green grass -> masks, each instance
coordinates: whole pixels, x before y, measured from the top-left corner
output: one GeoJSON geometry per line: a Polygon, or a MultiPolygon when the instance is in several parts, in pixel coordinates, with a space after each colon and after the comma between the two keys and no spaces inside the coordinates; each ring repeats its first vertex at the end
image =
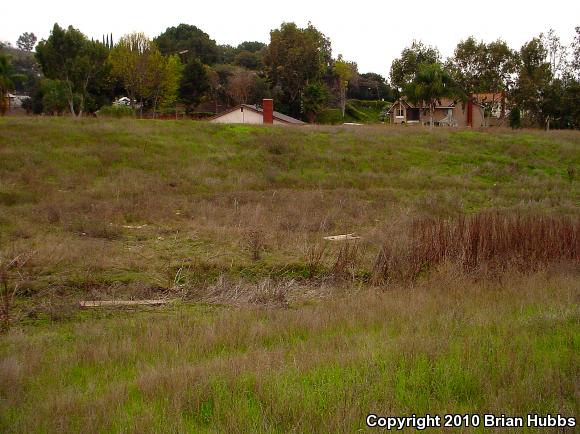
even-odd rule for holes
{"type": "Polygon", "coordinates": [[[7,118],[0,121],[0,242],[39,251],[35,281],[27,283],[31,291],[56,286],[79,288],[107,286],[117,282],[127,285],[142,283],[151,287],[165,287],[180,267],[191,283],[215,282],[219,275],[257,279],[283,275],[291,264],[290,276],[304,268],[304,246],[333,233],[356,232],[367,240],[361,274],[368,273],[382,240],[378,234],[402,216],[451,216],[490,208],[542,213],[577,214],[580,190],[577,171],[580,164],[578,132],[435,130],[385,127],[344,128],[336,127],[270,128],[244,125],[219,125],[197,122],[119,120],[73,120],[66,118],[7,118]],[[257,229],[263,233],[265,250],[256,264],[246,248],[245,232],[257,229]],[[141,229],[125,228],[146,225],[141,229]]]}
{"type": "Polygon", "coordinates": [[[4,432],[287,432],[355,432],[364,428],[365,415],[370,412],[386,415],[436,414],[469,412],[521,415],[528,413],[578,415],[577,358],[580,340],[577,279],[536,274],[531,278],[515,277],[498,284],[452,282],[435,277],[415,288],[381,292],[363,290],[345,298],[283,310],[213,308],[183,304],[146,312],[77,317],[74,321],[59,324],[28,326],[2,337],[0,348],[1,374],[0,428],[4,432]]]}
{"type": "Polygon", "coordinates": [[[194,122],[50,118],[0,118],[0,254],[33,252],[31,260],[9,280],[20,284],[10,331],[0,337],[0,432],[268,432],[356,432],[364,429],[364,418],[369,411],[384,415],[466,412],[524,415],[531,412],[578,415],[578,352],[580,344],[577,264],[554,264],[535,274],[468,275],[445,263],[412,283],[372,286],[373,265],[381,246],[402,234],[409,221],[419,216],[450,217],[491,209],[524,214],[578,215],[580,150],[579,132],[435,129],[384,126],[283,128],[194,122]],[[79,299],[152,298],[174,298],[180,301],[165,307],[127,311],[82,311],[76,303],[79,299]],[[322,236],[351,232],[362,237],[342,274],[333,270],[344,251],[339,243],[324,243],[322,236]],[[310,263],[317,252],[321,253],[320,263],[310,263]]]}
{"type": "Polygon", "coordinates": [[[318,113],[316,119],[317,123],[324,124],[342,124],[346,122],[372,124],[378,124],[380,121],[380,115],[384,108],[389,107],[390,103],[382,101],[348,100],[344,118],[340,109],[327,108],[318,113]]]}
{"type": "MultiPolygon", "coordinates": [[[[466,188],[482,188],[482,177],[505,184],[505,188],[512,188],[521,181],[535,180],[555,183],[565,190],[567,168],[579,164],[577,133],[481,133],[469,131],[446,131],[430,134],[423,130],[409,130],[376,127],[362,131],[313,128],[293,129],[184,123],[168,121],[83,121],[73,125],[69,119],[3,120],[1,134],[4,159],[2,168],[7,176],[35,165],[40,174],[60,185],[67,176],[82,175],[77,186],[98,188],[100,182],[124,170],[133,170],[139,175],[146,173],[164,181],[176,175],[183,177],[184,184],[178,193],[197,193],[244,188],[255,190],[277,187],[320,188],[353,188],[362,189],[394,187],[409,193],[426,193],[411,186],[396,185],[421,171],[444,176],[461,176],[466,188]],[[283,185],[278,185],[268,174],[268,168],[283,178],[283,185]]],[[[9,183],[3,187],[3,195],[24,186],[9,183]]],[[[456,189],[460,180],[454,180],[456,189]]]]}

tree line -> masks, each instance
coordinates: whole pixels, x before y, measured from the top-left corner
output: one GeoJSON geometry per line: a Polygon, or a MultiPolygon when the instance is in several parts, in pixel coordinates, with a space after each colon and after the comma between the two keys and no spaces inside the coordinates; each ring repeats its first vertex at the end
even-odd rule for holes
{"type": "Polygon", "coordinates": [[[108,33],[101,41],[90,39],[75,27],[63,28],[55,24],[48,38],[37,43],[33,33],[22,34],[15,47],[5,43],[0,52],[0,92],[4,94],[11,90],[31,94],[27,109],[36,113],[81,115],[95,112],[108,106],[120,96],[127,96],[132,111],[138,113],[215,112],[240,103],[257,103],[266,97],[275,98],[277,110],[310,121],[316,121],[317,115],[330,106],[338,108],[344,118],[348,99],[393,101],[401,96],[422,104],[431,111],[442,97],[466,100],[475,95],[486,95],[478,101],[488,115],[504,103],[514,126],[520,125],[563,128],[580,128],[580,27],[576,27],[573,43],[566,47],[553,30],[539,35],[515,50],[501,39],[488,43],[470,37],[458,43],[451,57],[444,59],[436,47],[414,40],[392,63],[388,80],[379,73],[359,73],[357,63],[341,56],[333,57],[330,39],[311,24],[302,28],[293,23],[283,23],[280,27],[271,31],[269,44],[248,40],[236,46],[219,45],[205,32],[193,25],[182,24],[169,28],[152,40],[143,33],[129,33],[116,40],[108,33]]]}
{"type": "Polygon", "coordinates": [[[425,104],[431,111],[437,100],[444,97],[467,100],[472,95],[484,95],[476,101],[483,107],[486,118],[502,104],[506,104],[512,126],[521,126],[523,122],[528,126],[567,128],[580,128],[580,27],[576,27],[574,39],[570,46],[565,46],[553,29],[526,42],[518,51],[513,49],[501,39],[488,43],[470,37],[458,43],[452,56],[444,60],[437,48],[416,42],[402,51],[401,56],[393,61],[390,73],[390,83],[410,99],[425,104]]]}

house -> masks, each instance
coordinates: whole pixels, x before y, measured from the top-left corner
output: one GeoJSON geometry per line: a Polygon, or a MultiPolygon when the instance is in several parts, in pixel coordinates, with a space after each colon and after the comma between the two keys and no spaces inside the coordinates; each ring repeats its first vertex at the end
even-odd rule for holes
{"type": "Polygon", "coordinates": [[[489,126],[494,126],[501,125],[506,118],[506,116],[509,112],[507,109],[507,101],[505,92],[495,92],[497,93],[488,92],[486,93],[476,93],[471,95],[472,99],[478,102],[480,110],[482,109],[488,112],[489,115],[488,120],[489,126]]]}
{"type": "Polygon", "coordinates": [[[26,95],[19,95],[8,93],[9,109],[21,109],[23,106],[24,102],[30,99],[30,96],[26,95]]]}
{"type": "Polygon", "coordinates": [[[255,105],[242,104],[215,116],[209,119],[210,122],[217,123],[231,123],[254,124],[294,125],[304,125],[304,122],[273,110],[273,99],[264,99],[262,107],[255,105]]]}
{"type": "Polygon", "coordinates": [[[131,106],[131,99],[127,97],[122,97],[112,102],[113,105],[122,106],[131,106]]]}
{"type": "MultiPolygon", "coordinates": [[[[501,101],[497,98],[490,99],[492,94],[474,94],[465,101],[455,100],[447,98],[442,98],[436,103],[433,114],[433,120],[435,125],[441,125],[463,127],[480,127],[486,125],[486,121],[484,115],[486,107],[489,107],[489,102],[493,101],[501,101]]],[[[413,104],[404,97],[398,100],[391,106],[387,112],[391,123],[396,124],[428,124],[430,120],[429,108],[425,105],[413,104]]],[[[505,98],[502,98],[499,110],[495,107],[491,110],[491,114],[488,125],[500,125],[505,118],[505,98]]]]}

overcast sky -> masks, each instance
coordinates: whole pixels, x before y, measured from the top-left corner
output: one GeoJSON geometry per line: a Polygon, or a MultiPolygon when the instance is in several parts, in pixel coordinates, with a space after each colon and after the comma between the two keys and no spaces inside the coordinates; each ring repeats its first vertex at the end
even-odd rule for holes
{"type": "Polygon", "coordinates": [[[40,39],[48,37],[50,30],[56,21],[62,26],[72,25],[90,37],[99,38],[105,33],[113,33],[115,40],[123,34],[133,31],[142,31],[153,38],[168,27],[183,23],[192,24],[200,28],[219,44],[236,45],[245,40],[269,41],[269,31],[284,22],[292,21],[303,27],[310,21],[331,40],[334,55],[341,53],[346,59],[356,61],[360,72],[376,72],[388,77],[391,61],[415,38],[438,47],[444,56],[450,55],[458,41],[472,35],[487,42],[502,37],[515,49],[539,33],[554,28],[566,44],[571,41],[575,26],[580,26],[580,1],[553,0],[538,2],[531,0],[519,2],[507,0],[459,1],[455,0],[427,1],[423,0],[405,1],[375,0],[342,2],[338,1],[292,0],[287,1],[245,0],[198,1],[192,0],[163,1],[133,0],[100,0],[91,2],[75,0],[30,0],[23,3],[8,0],[2,7],[3,18],[0,27],[0,40],[15,42],[19,35],[26,31],[35,33],[40,39]]]}

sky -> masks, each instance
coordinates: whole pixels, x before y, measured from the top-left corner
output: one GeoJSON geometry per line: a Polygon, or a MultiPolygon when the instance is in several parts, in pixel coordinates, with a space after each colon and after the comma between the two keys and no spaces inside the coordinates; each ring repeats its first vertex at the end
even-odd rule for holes
{"type": "Polygon", "coordinates": [[[487,42],[501,38],[516,48],[540,33],[553,28],[566,44],[572,40],[575,26],[580,26],[580,1],[552,0],[548,2],[497,0],[474,1],[440,0],[418,0],[410,1],[372,0],[354,2],[303,0],[277,1],[255,0],[187,1],[183,0],[163,1],[139,0],[101,0],[89,3],[77,0],[30,0],[24,3],[8,2],[2,7],[4,18],[0,25],[0,40],[14,43],[22,32],[34,32],[39,39],[47,38],[54,23],[64,26],[72,25],[90,37],[101,39],[102,34],[113,33],[115,40],[122,35],[134,31],[142,31],[153,38],[169,27],[183,23],[195,25],[207,33],[219,44],[235,45],[246,40],[269,41],[269,32],[284,22],[294,22],[300,26],[306,26],[309,21],[331,40],[334,56],[341,54],[348,60],[357,61],[359,72],[375,72],[387,77],[392,60],[415,39],[437,46],[445,57],[451,55],[457,42],[472,35],[487,42]]]}

